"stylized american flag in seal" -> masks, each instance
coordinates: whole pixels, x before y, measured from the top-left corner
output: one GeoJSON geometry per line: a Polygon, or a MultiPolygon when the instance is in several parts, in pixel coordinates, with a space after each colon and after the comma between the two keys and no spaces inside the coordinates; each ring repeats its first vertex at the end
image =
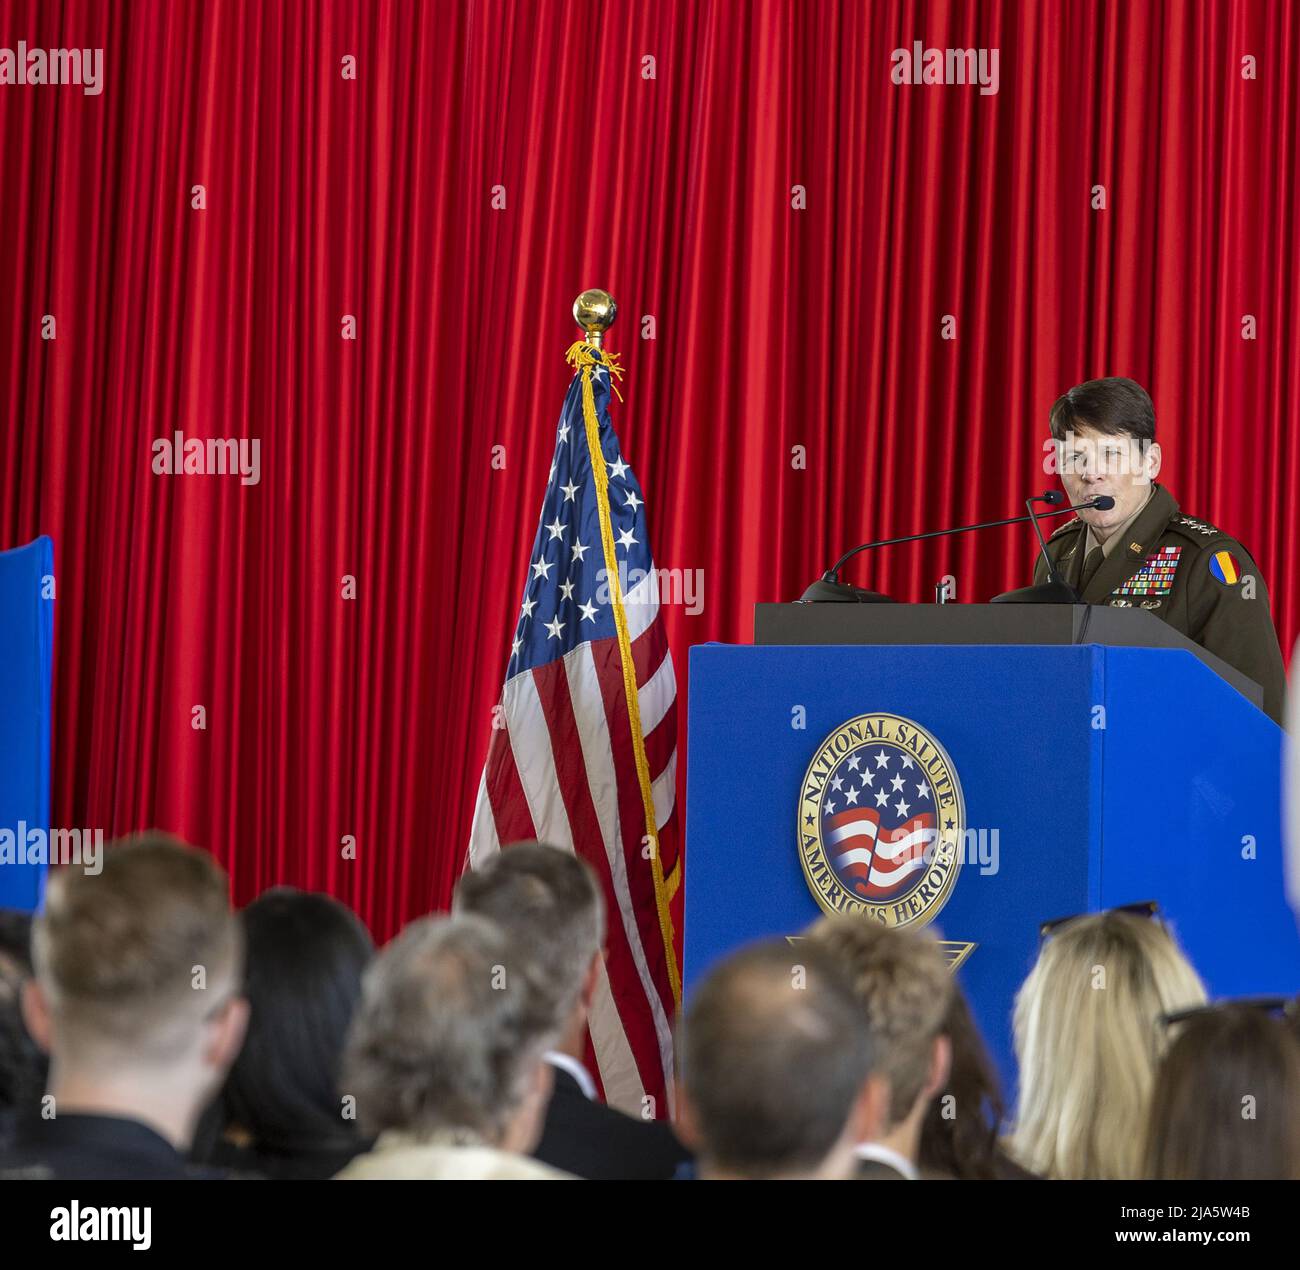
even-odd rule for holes
{"type": "Polygon", "coordinates": [[[826,856],[842,885],[857,898],[874,902],[896,901],[905,895],[923,879],[927,866],[926,854],[938,837],[933,791],[915,757],[906,750],[888,742],[874,742],[849,752],[831,773],[824,790],[820,809],[822,836],[826,856]]]}

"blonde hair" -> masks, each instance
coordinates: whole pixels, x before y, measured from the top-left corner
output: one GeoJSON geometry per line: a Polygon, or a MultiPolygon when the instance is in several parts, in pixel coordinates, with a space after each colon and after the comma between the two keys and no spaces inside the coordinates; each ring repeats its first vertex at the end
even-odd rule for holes
{"type": "Polygon", "coordinates": [[[1069,1179],[1119,1179],[1140,1177],[1141,1128],[1146,1119],[1157,1065],[1168,1045],[1161,1015],[1205,1003],[1205,987],[1171,935],[1157,920],[1116,912],[1079,918],[1048,941],[1015,1000],[1014,1029],[1020,1091],[1016,1126],[1008,1146],[1024,1166],[1045,1177],[1069,1179]]]}
{"type": "Polygon", "coordinates": [[[838,915],[821,917],[806,933],[809,940],[832,955],[845,971],[880,1049],[881,1067],[891,1082],[890,1129],[905,1119],[915,1105],[929,1075],[932,1044],[944,1027],[954,986],[941,948],[928,931],[887,927],[875,919],[861,915],[838,915]]]}

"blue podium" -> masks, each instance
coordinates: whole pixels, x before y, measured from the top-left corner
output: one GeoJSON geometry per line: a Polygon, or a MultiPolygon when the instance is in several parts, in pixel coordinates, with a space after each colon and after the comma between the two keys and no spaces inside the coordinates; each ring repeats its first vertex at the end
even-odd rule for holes
{"type": "MultiPolygon", "coordinates": [[[[931,605],[944,642],[765,646],[697,645],[690,655],[684,975],[686,994],[715,958],[758,936],[796,936],[824,911],[863,911],[894,924],[930,924],[945,942],[1011,1097],[1015,1090],[1010,1020],[1015,992],[1033,964],[1044,920],[1145,900],[1155,899],[1213,995],[1293,993],[1300,989],[1300,933],[1284,897],[1281,816],[1281,730],[1194,646],[1144,647],[1149,636],[1169,646],[1168,628],[1146,613],[1112,611],[1089,631],[1087,613],[1066,618],[1059,644],[956,644],[964,629],[1007,630],[1007,606],[963,606],[949,617],[931,605]]],[[[863,605],[854,607],[853,623],[899,626],[900,616],[862,613],[863,605]]]]}
{"type": "Polygon", "coordinates": [[[44,536],[23,547],[0,553],[0,719],[0,906],[32,911],[42,904],[46,864],[26,862],[17,839],[29,830],[50,830],[50,752],[54,601],[47,585],[53,577],[53,544],[44,536]]]}

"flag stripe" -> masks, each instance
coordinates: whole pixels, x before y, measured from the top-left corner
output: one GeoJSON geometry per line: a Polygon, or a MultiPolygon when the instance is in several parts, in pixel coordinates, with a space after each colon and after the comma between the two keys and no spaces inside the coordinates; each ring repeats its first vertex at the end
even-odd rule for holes
{"type": "Polygon", "coordinates": [[[510,704],[518,690],[507,684],[503,691],[498,720],[507,726],[493,729],[485,775],[488,790],[497,790],[497,796],[490,799],[488,810],[495,824],[497,843],[531,839],[537,836],[536,826],[530,810],[518,769],[508,725],[510,704]]]}
{"type": "MultiPolygon", "coordinates": [[[[651,736],[676,702],[675,676],[671,655],[664,649],[664,654],[640,687],[641,715],[643,729],[647,739],[651,736]]],[[[638,666],[638,682],[646,673],[637,654],[639,650],[645,648],[655,652],[654,643],[650,643],[643,637],[634,650],[634,658],[638,666]]]]}
{"type": "MultiPolygon", "coordinates": [[[[549,742],[572,836],[570,846],[595,869],[604,889],[607,913],[607,952],[610,972],[619,983],[633,983],[638,976],[625,922],[613,920],[623,909],[594,802],[592,784],[601,772],[602,756],[589,763],[579,718],[588,724],[599,716],[597,710],[576,710],[570,691],[570,674],[581,698],[583,691],[582,664],[590,661],[591,645],[580,645],[564,658],[533,671],[542,715],[550,731],[549,742]]],[[[643,1007],[627,1011],[621,1033],[634,1032],[628,1039],[632,1053],[641,1055],[643,1061],[653,1061],[657,1048],[652,1021],[643,1007]]],[[[642,1088],[656,1088],[661,1073],[654,1069],[640,1074],[642,1088]]],[[[602,1038],[597,1037],[598,1052],[602,1038]]]]}
{"type": "MultiPolygon", "coordinates": [[[[466,863],[467,868],[478,867],[493,853],[500,849],[500,841],[488,791],[487,762],[481,775],[472,824],[470,846],[466,863]]],[[[489,753],[495,744],[495,737],[489,742],[489,753]]]]}
{"type": "Polygon", "coordinates": [[[672,816],[675,810],[677,752],[674,748],[667,765],[652,786],[657,820],[656,828],[661,830],[672,816]]]}
{"type": "MultiPolygon", "coordinates": [[[[529,805],[549,807],[551,811],[545,816],[536,816],[537,837],[551,845],[575,852],[573,836],[566,809],[549,796],[560,789],[547,727],[533,672],[525,672],[513,681],[512,701],[514,708],[512,731],[516,747],[532,756],[532,761],[520,773],[521,786],[529,805]]],[[[604,1086],[609,1094],[618,1087],[612,1076],[636,1069],[624,1031],[621,1027],[600,1033],[593,1028],[593,1043],[596,1049],[604,1086]]],[[[607,1011],[599,1020],[603,1026],[607,1018],[607,1011]]]]}
{"type": "MultiPolygon", "coordinates": [[[[664,961],[664,951],[659,931],[654,880],[641,849],[646,831],[643,806],[630,738],[625,727],[617,727],[608,734],[617,780],[618,825],[621,835],[620,856],[647,961],[663,1010],[671,1013],[675,1007],[664,961]]],[[[607,717],[622,717],[623,682],[617,646],[592,644],[593,661],[607,717]]]]}
{"type": "MultiPolygon", "coordinates": [[[[641,1071],[647,1075],[643,1085],[646,1092],[669,1094],[672,1074],[672,1039],[668,1012],[664,1008],[658,979],[653,975],[646,955],[658,947],[658,942],[645,942],[633,892],[629,884],[623,848],[624,833],[620,812],[620,791],[628,792],[620,783],[613,741],[605,715],[602,688],[596,666],[596,651],[609,641],[583,646],[568,661],[568,674],[582,756],[594,796],[601,841],[606,851],[605,871],[616,902],[608,904],[608,923],[610,930],[619,925],[637,973],[611,977],[622,989],[615,998],[628,1008],[623,1011],[641,1071]],[[654,1045],[645,1039],[644,1031],[630,1022],[631,1014],[652,1023],[654,1045]],[[652,1058],[657,1059],[660,1085],[650,1080],[645,1070],[652,1058]]],[[[635,803],[635,824],[641,826],[639,797],[635,803]]]]}
{"type": "Polygon", "coordinates": [[[668,765],[677,747],[677,708],[674,700],[659,726],[646,737],[645,745],[648,766],[651,774],[652,782],[658,779],[668,765]]]}
{"type": "Polygon", "coordinates": [[[652,569],[646,576],[630,589],[624,599],[624,603],[629,639],[635,643],[642,634],[652,628],[659,613],[656,575],[652,569]]]}

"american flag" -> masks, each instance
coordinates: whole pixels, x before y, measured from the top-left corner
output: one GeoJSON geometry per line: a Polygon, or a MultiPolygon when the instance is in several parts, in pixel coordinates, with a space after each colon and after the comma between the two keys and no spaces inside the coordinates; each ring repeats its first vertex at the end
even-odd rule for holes
{"type": "Polygon", "coordinates": [[[593,867],[602,885],[608,921],[604,970],[591,1016],[591,1050],[607,1102],[641,1115],[649,1094],[656,1115],[666,1115],[672,1068],[671,1022],[681,993],[669,904],[679,879],[676,815],[677,699],[674,670],[662,623],[641,488],[622,454],[607,411],[617,360],[581,342],[567,353],[576,373],[566,396],[496,721],[478,792],[469,852],[470,869],[509,843],[533,838],[575,852],[593,867]]]}
{"type": "Polygon", "coordinates": [[[822,805],[823,841],[831,864],[844,886],[858,897],[875,902],[895,901],[918,884],[927,866],[925,854],[937,838],[933,793],[916,760],[906,750],[889,743],[878,743],[849,752],[831,774],[822,805]]]}

